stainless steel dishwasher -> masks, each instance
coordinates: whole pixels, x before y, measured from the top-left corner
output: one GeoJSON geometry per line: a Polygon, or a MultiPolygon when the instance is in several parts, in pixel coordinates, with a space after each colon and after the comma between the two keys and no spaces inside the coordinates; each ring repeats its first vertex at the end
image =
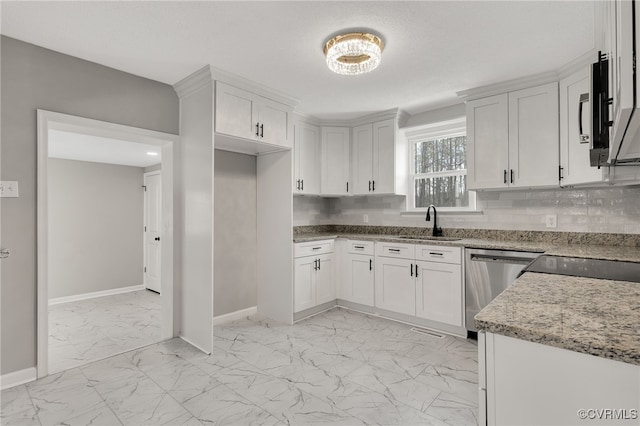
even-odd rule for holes
{"type": "Polygon", "coordinates": [[[466,327],[468,331],[477,332],[474,322],[474,316],[478,313],[513,282],[524,267],[543,253],[477,249],[465,249],[465,309],[466,327]]]}

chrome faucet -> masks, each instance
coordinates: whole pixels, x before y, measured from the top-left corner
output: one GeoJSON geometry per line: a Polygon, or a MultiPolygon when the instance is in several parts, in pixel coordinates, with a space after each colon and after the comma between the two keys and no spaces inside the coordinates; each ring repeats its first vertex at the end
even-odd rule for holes
{"type": "Polygon", "coordinates": [[[430,211],[432,207],[433,209],[433,231],[432,235],[435,237],[442,236],[443,234],[442,228],[438,228],[437,225],[437,213],[436,208],[434,205],[430,205],[427,210],[425,221],[430,221],[430,211]]]}

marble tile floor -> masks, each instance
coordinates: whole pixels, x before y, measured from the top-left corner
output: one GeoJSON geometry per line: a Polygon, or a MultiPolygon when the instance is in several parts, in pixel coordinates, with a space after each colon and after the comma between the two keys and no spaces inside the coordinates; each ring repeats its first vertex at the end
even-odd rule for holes
{"type": "Polygon", "coordinates": [[[82,365],[111,356],[159,342],[161,338],[161,295],[147,290],[136,291],[49,306],[49,373],[55,373],[82,365]]]}
{"type": "Polygon", "coordinates": [[[257,316],[215,327],[214,352],[209,356],[179,339],[173,339],[50,376],[34,382],[2,391],[1,424],[6,425],[312,425],[323,424],[356,425],[477,425],[477,347],[474,342],[448,336],[439,338],[413,332],[406,325],[341,309],[334,309],[291,326],[281,325],[257,316]]]}

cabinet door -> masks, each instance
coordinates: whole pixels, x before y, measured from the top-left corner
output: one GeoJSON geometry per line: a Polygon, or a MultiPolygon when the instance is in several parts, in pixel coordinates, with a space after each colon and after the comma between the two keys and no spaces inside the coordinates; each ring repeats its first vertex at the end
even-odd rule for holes
{"type": "Polygon", "coordinates": [[[348,195],[353,188],[349,188],[350,151],[349,128],[337,127],[323,127],[321,133],[322,160],[321,177],[321,193],[324,195],[348,195]]]}
{"type": "Polygon", "coordinates": [[[352,167],[353,191],[354,195],[365,195],[371,193],[371,182],[373,179],[373,126],[370,124],[353,128],[353,156],[352,167]]]}
{"type": "Polygon", "coordinates": [[[334,253],[317,256],[318,262],[318,268],[316,272],[316,306],[336,299],[336,290],[335,275],[336,265],[334,253]]]}
{"type": "Polygon", "coordinates": [[[504,174],[508,169],[509,156],[508,151],[508,94],[494,96],[467,102],[466,106],[467,114],[467,161],[468,173],[467,177],[469,189],[481,189],[502,188],[508,186],[504,179],[504,174]]]}
{"type": "Polygon", "coordinates": [[[315,269],[316,265],[315,261],[318,257],[310,257],[298,258],[294,260],[294,312],[297,312],[316,306],[315,269]]]}
{"type": "Polygon", "coordinates": [[[291,147],[289,131],[289,116],[288,112],[284,106],[278,103],[265,98],[260,98],[259,115],[258,120],[260,124],[260,136],[258,140],[268,143],[285,147],[291,147]]]}
{"type": "Polygon", "coordinates": [[[560,81],[560,161],[562,178],[560,184],[565,185],[583,184],[593,182],[598,182],[602,180],[602,170],[590,166],[590,140],[581,140],[580,122],[582,126],[582,134],[589,135],[591,131],[591,116],[590,101],[584,102],[580,108],[580,99],[582,95],[589,96],[589,68],[584,69],[560,81]]]}
{"type": "Polygon", "coordinates": [[[304,123],[300,123],[296,128],[295,138],[296,137],[295,149],[298,151],[295,155],[298,159],[298,174],[294,179],[301,182],[296,182],[296,193],[307,194],[319,194],[320,189],[319,172],[320,138],[320,130],[318,127],[304,123]]]}
{"type": "Polygon", "coordinates": [[[415,316],[415,298],[416,294],[415,289],[415,280],[411,272],[414,267],[412,260],[376,257],[375,264],[375,306],[382,309],[405,314],[415,316]]]}
{"type": "Polygon", "coordinates": [[[459,327],[463,327],[463,318],[462,307],[463,303],[462,292],[462,276],[461,265],[431,262],[417,261],[418,273],[416,291],[416,316],[427,319],[459,327]]]}
{"type": "Polygon", "coordinates": [[[509,181],[511,187],[529,187],[556,186],[560,183],[558,177],[559,155],[558,96],[558,86],[556,82],[509,93],[509,181]]]}
{"type": "Polygon", "coordinates": [[[251,93],[220,82],[216,82],[215,132],[247,139],[255,140],[257,136],[256,124],[258,123],[257,116],[258,107],[257,104],[257,96],[251,93]]]}
{"type": "Polygon", "coordinates": [[[395,127],[395,120],[391,119],[384,121],[373,123],[373,176],[372,178],[373,182],[372,189],[373,193],[390,194],[395,193],[395,138],[396,134],[395,127]]]}
{"type": "Polygon", "coordinates": [[[344,258],[346,263],[345,274],[343,281],[343,296],[346,300],[368,306],[374,306],[374,281],[373,256],[353,254],[346,254],[344,258]]]}

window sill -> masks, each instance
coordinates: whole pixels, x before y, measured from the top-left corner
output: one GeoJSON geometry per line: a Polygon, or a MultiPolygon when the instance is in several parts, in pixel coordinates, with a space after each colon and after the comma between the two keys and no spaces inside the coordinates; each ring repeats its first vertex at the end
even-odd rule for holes
{"type": "MultiPolygon", "coordinates": [[[[482,210],[468,209],[455,209],[445,210],[443,207],[442,210],[438,209],[437,212],[438,215],[482,215],[484,214],[482,210]]],[[[417,215],[424,216],[428,210],[424,210],[420,210],[402,211],[400,216],[412,216],[417,215]]]]}

